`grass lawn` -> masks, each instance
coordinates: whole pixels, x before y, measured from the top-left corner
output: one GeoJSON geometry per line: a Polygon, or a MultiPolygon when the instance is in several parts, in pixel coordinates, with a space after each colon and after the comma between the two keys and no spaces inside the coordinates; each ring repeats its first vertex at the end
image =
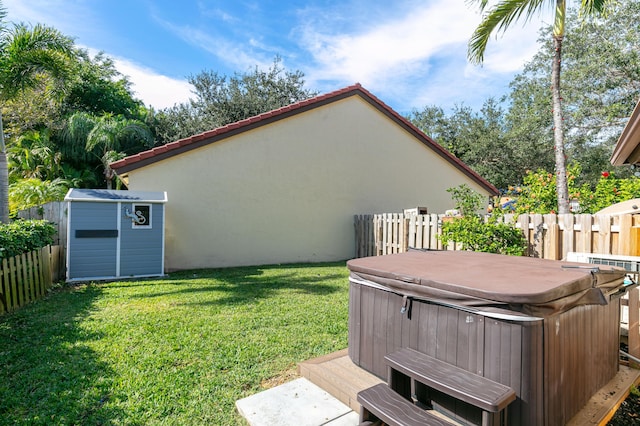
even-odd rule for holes
{"type": "Polygon", "coordinates": [[[114,282],[67,287],[55,291],[46,298],[10,314],[0,316],[0,424],[129,425],[163,424],[190,425],[196,424],[219,425],[245,424],[235,409],[235,401],[293,376],[298,362],[347,347],[348,274],[344,263],[315,265],[293,265],[202,270],[176,273],[162,279],[114,282]]]}

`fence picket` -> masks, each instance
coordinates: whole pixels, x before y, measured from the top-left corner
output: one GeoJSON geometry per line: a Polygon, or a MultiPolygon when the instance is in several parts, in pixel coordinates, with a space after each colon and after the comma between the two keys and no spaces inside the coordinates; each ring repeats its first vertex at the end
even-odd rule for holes
{"type": "Polygon", "coordinates": [[[593,235],[592,226],[592,215],[586,214],[579,214],[578,219],[580,226],[580,230],[579,235],[576,242],[576,251],[583,252],[591,252],[592,248],[592,239],[593,235]]]}
{"type": "Polygon", "coordinates": [[[620,216],[620,227],[618,241],[618,253],[620,254],[629,253],[631,249],[631,238],[632,216],[630,215],[620,216]]]}
{"type": "Polygon", "coordinates": [[[10,312],[28,303],[36,300],[44,296],[52,283],[61,279],[62,272],[61,267],[62,263],[60,258],[62,251],[60,246],[48,246],[41,249],[2,260],[0,264],[0,313],[10,312]]]}
{"type": "MultiPolygon", "coordinates": [[[[517,225],[521,230],[525,238],[526,244],[525,255],[530,255],[531,249],[530,250],[531,244],[531,237],[529,227],[529,215],[524,214],[519,216],[516,221],[517,225]]],[[[506,222],[509,223],[511,222],[506,222]]]]}
{"type": "Polygon", "coordinates": [[[562,241],[562,252],[565,253],[575,251],[574,248],[575,233],[574,230],[574,216],[570,214],[566,214],[561,216],[561,228],[563,232],[562,241]]]}
{"type": "MultiPolygon", "coordinates": [[[[632,215],[615,216],[580,214],[582,215],[531,214],[517,216],[505,215],[504,222],[512,224],[522,230],[528,242],[527,256],[559,260],[566,258],[568,251],[578,251],[607,254],[640,255],[630,242],[633,222],[632,215]]],[[[439,240],[443,215],[432,214],[424,215],[406,215],[395,213],[356,216],[356,256],[360,257],[404,252],[409,248],[458,250],[463,249],[459,244],[443,242],[439,240]]]]}
{"type": "Polygon", "coordinates": [[[532,219],[531,222],[532,224],[530,250],[529,256],[543,258],[544,248],[543,240],[544,234],[544,222],[542,214],[535,214],[531,215],[532,219]]]}
{"type": "Polygon", "coordinates": [[[8,312],[10,301],[7,299],[10,298],[9,276],[8,259],[2,259],[0,266],[2,268],[0,271],[2,273],[0,276],[0,290],[1,296],[0,301],[2,304],[3,312],[8,312]]]}

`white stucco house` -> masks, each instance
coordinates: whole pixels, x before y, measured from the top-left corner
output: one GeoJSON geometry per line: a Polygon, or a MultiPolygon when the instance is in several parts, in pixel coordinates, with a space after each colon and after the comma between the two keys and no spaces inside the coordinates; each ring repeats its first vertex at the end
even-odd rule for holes
{"type": "Polygon", "coordinates": [[[128,157],[110,165],[132,191],[167,191],[165,259],[166,270],[303,262],[317,262],[343,260],[353,257],[355,250],[353,215],[402,211],[406,208],[425,206],[433,213],[441,213],[454,206],[447,189],[464,183],[487,197],[498,193],[496,188],[357,83],[337,91],[319,96],[128,157]]]}

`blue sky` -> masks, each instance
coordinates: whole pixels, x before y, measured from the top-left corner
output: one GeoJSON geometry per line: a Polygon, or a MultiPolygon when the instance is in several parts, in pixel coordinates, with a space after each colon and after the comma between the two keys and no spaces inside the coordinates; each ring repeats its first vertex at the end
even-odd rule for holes
{"type": "Polygon", "coordinates": [[[505,34],[491,39],[483,66],[470,65],[466,59],[467,41],[480,20],[480,14],[464,0],[348,0],[276,1],[240,0],[226,1],[204,0],[2,0],[10,22],[44,23],[75,39],[76,44],[93,52],[102,51],[115,60],[117,68],[133,82],[136,95],[147,104],[159,109],[187,100],[190,95],[190,86],[185,79],[206,69],[225,75],[271,66],[275,55],[280,56],[286,69],[303,71],[307,88],[326,93],[358,82],[401,114],[430,105],[438,105],[447,111],[455,105],[466,105],[478,109],[489,96],[498,97],[507,92],[509,82],[537,50],[538,30],[544,22],[544,16],[525,24],[517,24],[505,34]]]}

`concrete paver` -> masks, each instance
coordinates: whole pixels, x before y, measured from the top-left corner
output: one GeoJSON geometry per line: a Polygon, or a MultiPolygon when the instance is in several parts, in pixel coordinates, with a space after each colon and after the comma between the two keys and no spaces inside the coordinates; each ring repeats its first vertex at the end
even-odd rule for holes
{"type": "Polygon", "coordinates": [[[352,426],[358,424],[358,415],[347,406],[316,385],[305,378],[300,378],[236,401],[236,406],[241,415],[248,421],[251,426],[319,426],[324,425],[337,426],[352,426]]]}

